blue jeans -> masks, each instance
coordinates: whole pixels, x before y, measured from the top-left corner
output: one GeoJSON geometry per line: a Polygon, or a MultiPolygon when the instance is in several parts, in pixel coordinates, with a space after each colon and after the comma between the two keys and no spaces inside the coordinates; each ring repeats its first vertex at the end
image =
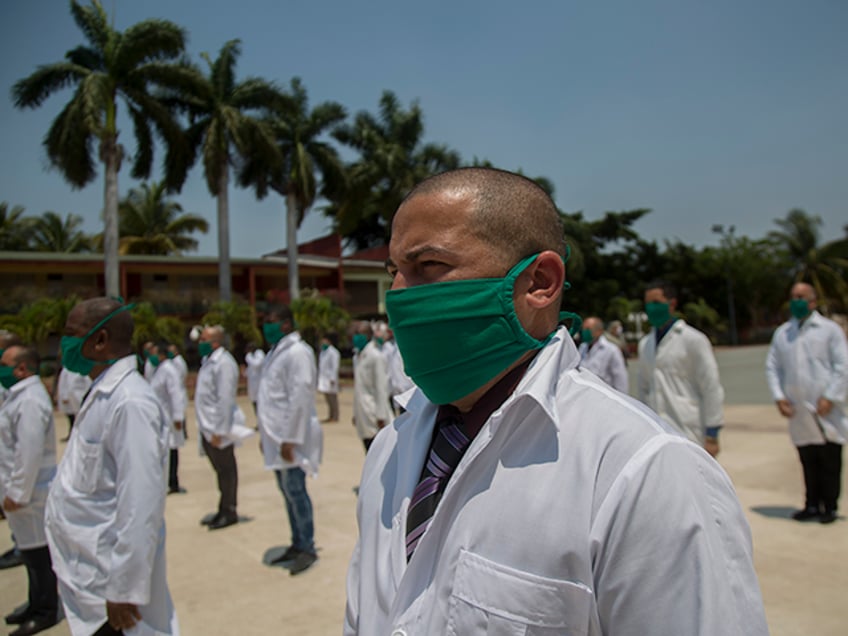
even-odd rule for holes
{"type": "Polygon", "coordinates": [[[292,546],[301,552],[315,553],[314,538],[313,510],[311,501],[306,489],[306,476],[304,471],[298,467],[281,470],[274,470],[278,485],[284,496],[292,533],[292,546]]]}

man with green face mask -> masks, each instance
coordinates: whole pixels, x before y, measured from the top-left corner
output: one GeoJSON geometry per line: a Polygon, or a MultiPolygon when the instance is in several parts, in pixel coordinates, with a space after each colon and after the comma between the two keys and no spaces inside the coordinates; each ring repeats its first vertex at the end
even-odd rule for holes
{"type": "Polygon", "coordinates": [[[623,354],[619,348],[608,340],[604,334],[604,325],[600,318],[592,316],[586,318],[583,322],[581,342],[579,351],[581,358],[581,367],[594,373],[612,387],[625,394],[628,392],[628,377],[623,354]]]}
{"type": "Polygon", "coordinates": [[[165,477],[170,426],[151,388],[138,371],[132,344],[134,325],[129,310],[133,307],[111,298],[96,298],[79,303],[69,313],[61,342],[63,367],[89,376],[93,382],[77,416],[74,430],[50,489],[45,516],[45,527],[60,595],[72,635],[135,629],[140,633],[175,634],[180,632],[166,577],[165,544],[165,477]]]}
{"type": "Polygon", "coordinates": [[[399,398],[406,411],[377,434],[366,457],[358,499],[359,539],[348,572],[345,635],[408,634],[578,633],[593,636],[620,634],[714,634],[747,636],[767,634],[747,524],[731,485],[718,463],[628,396],[612,390],[596,376],[579,369],[580,357],[565,327],[558,327],[565,277],[563,231],[555,204],[537,184],[519,175],[489,168],[468,168],[437,175],[414,187],[393,218],[389,268],[394,283],[386,298],[387,314],[408,374],[418,387],[399,398]]]}
{"type": "Polygon", "coordinates": [[[677,292],[673,285],[662,279],[648,284],[645,289],[645,312],[653,329],[639,341],[637,375],[637,397],[692,441],[703,446],[713,457],[719,453],[719,433],[723,423],[723,408],[724,390],[720,383],[718,367],[709,338],[674,315],[677,304],[677,292]]]}
{"type": "Polygon", "coordinates": [[[848,439],[848,416],[845,411],[845,402],[848,397],[848,345],[845,334],[838,324],[818,313],[816,291],[810,284],[801,282],[791,287],[789,308],[792,317],[774,332],[766,363],[767,381],[779,412],[788,419],[790,439],[797,448],[802,466],[805,485],[805,506],[793,514],[794,519],[800,521],[818,520],[825,525],[836,521],[842,469],[842,448],[848,439]]]}

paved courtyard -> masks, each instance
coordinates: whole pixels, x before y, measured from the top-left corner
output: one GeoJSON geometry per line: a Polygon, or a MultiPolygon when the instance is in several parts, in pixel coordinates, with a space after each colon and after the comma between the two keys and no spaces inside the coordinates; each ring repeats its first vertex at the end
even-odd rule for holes
{"type": "MultiPolygon", "coordinates": [[[[244,522],[213,533],[198,525],[201,518],[218,504],[212,468],[196,451],[197,435],[192,412],[189,416],[190,442],[181,453],[181,480],[188,493],[167,498],[169,580],[183,632],[187,636],[229,634],[293,634],[335,636],[341,633],[345,598],[344,579],[348,559],[355,541],[355,492],[365,453],[351,424],[352,390],[347,385],[340,396],[342,422],[325,426],[325,452],[321,475],[307,483],[315,506],[317,542],[320,559],[312,569],[294,578],[286,570],[262,564],[268,552],[286,546],[290,535],[283,501],[271,475],[262,469],[257,439],[251,439],[237,451],[239,466],[239,510],[244,522]]],[[[734,482],[752,528],[756,562],[771,632],[775,636],[844,636],[848,631],[848,525],[844,518],[829,526],[793,522],[788,515],[803,502],[800,466],[782,420],[770,400],[763,375],[764,346],[717,351],[727,397],[720,460],[734,482]]],[[[0,570],[0,612],[6,613],[25,599],[25,569],[0,570]]],[[[0,524],[0,552],[11,546],[6,523],[0,524]]],[[[69,634],[65,622],[44,633],[57,636],[69,634]]],[[[64,435],[67,424],[63,416],[57,415],[57,435],[64,435]]],[[[247,415],[253,410],[245,398],[239,399],[247,415]]],[[[318,400],[319,417],[326,414],[323,400],[318,400]]],[[[843,472],[843,494],[848,481],[843,472]]]]}

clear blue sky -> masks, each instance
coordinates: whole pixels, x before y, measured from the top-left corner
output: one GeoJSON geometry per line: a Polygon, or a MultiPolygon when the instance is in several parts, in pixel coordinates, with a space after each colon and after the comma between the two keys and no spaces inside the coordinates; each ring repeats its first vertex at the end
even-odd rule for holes
{"type": "MultiPolygon", "coordinates": [[[[341,102],[352,113],[364,109],[374,112],[383,89],[393,90],[405,106],[418,99],[426,119],[426,141],[445,143],[470,161],[474,157],[554,181],[558,207],[595,219],[606,211],[648,207],[654,211],[635,226],[645,238],[679,240],[701,246],[718,241],[710,229],[714,223],[735,224],[738,234],[762,238],[791,207],[800,207],[824,219],[824,241],[842,235],[848,216],[848,7],[846,0],[619,0],[597,1],[434,0],[427,3],[392,0],[290,2],[279,0],[104,0],[120,29],[149,16],[170,19],[190,31],[189,53],[217,52],[226,40],[239,37],[243,43],[238,76],[257,75],[285,84],[296,74],[303,79],[313,104],[329,98],[341,102]]],[[[0,87],[0,200],[21,205],[33,216],[46,210],[83,215],[87,232],[100,231],[102,177],[81,191],[73,191],[55,171],[48,173],[41,138],[69,95],[58,95],[36,111],[14,111],[9,96],[10,85],[42,64],[59,61],[67,50],[83,42],[63,0],[15,0],[0,3],[0,87]]],[[[284,204],[276,194],[258,203],[248,191],[231,190],[231,249],[234,256],[257,256],[285,245],[284,204]]],[[[209,218],[213,230],[201,240],[199,255],[216,254],[215,206],[196,167],[179,198],[185,209],[209,218]]],[[[301,241],[321,235],[330,226],[327,218],[313,212],[299,232],[301,241]]],[[[133,184],[126,165],[118,180],[122,196],[133,184]]],[[[124,125],[121,140],[132,148],[131,127],[124,125]]]]}

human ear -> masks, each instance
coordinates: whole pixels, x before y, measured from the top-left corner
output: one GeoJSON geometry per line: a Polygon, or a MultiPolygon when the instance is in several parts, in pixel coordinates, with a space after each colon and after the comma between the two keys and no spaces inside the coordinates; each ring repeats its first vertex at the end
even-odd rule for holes
{"type": "Polygon", "coordinates": [[[540,253],[536,259],[528,268],[525,273],[527,275],[526,286],[522,293],[528,306],[534,309],[543,309],[555,303],[559,305],[561,294],[565,279],[565,267],[561,257],[554,251],[548,250],[540,253]]]}

